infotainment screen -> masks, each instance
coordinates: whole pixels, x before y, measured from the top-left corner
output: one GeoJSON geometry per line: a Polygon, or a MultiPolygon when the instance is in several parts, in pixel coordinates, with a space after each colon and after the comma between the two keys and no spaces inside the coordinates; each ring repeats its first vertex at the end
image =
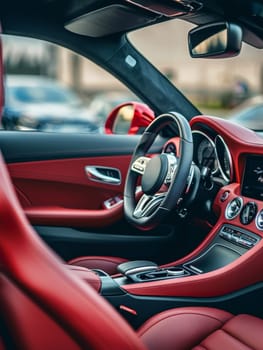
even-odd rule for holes
{"type": "Polygon", "coordinates": [[[242,189],[241,194],[242,192],[242,195],[256,199],[263,200],[263,157],[261,156],[248,156],[246,162],[245,170],[243,178],[242,189]]]}

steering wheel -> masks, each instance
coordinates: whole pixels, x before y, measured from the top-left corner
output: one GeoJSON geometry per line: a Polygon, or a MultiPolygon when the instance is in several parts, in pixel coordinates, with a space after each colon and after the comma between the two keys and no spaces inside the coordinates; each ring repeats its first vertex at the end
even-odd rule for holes
{"type": "Polygon", "coordinates": [[[193,144],[192,135],[189,123],[180,113],[170,112],[159,116],[147,127],[142,136],[134,151],[127,175],[124,192],[124,212],[128,221],[139,229],[148,230],[157,226],[168,214],[171,210],[175,208],[184,191],[190,175],[189,175],[192,162],[193,152],[193,144]],[[179,157],[173,155],[164,153],[156,155],[151,158],[146,155],[156,138],[164,127],[173,124],[176,126],[179,131],[180,142],[179,153],[179,157]],[[141,176],[141,185],[143,194],[137,203],[136,200],[136,189],[139,176],[141,176]]]}

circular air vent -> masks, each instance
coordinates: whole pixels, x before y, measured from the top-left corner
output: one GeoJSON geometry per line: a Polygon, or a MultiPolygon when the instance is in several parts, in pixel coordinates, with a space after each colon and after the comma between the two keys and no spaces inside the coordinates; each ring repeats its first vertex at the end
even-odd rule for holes
{"type": "Polygon", "coordinates": [[[259,230],[263,230],[263,210],[259,211],[261,212],[258,212],[256,219],[256,225],[259,230]]]}
{"type": "Polygon", "coordinates": [[[171,154],[175,156],[177,155],[176,145],[172,142],[169,142],[165,147],[163,151],[163,153],[171,154]]]}
{"type": "Polygon", "coordinates": [[[235,218],[239,213],[242,207],[243,203],[243,201],[241,197],[236,197],[228,204],[225,211],[225,215],[226,219],[231,220],[235,218]]]}
{"type": "Polygon", "coordinates": [[[247,202],[249,203],[245,204],[241,211],[240,216],[240,222],[245,225],[246,225],[250,224],[255,217],[257,213],[257,206],[255,202],[247,202]]]}

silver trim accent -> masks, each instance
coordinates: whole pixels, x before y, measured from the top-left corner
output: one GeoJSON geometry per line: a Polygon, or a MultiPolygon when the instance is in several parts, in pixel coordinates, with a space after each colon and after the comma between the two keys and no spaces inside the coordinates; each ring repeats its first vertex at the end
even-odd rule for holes
{"type": "Polygon", "coordinates": [[[139,272],[149,271],[149,272],[157,269],[157,266],[145,266],[141,267],[133,268],[125,272],[125,275],[128,276],[134,274],[141,273],[139,272]]]}
{"type": "Polygon", "coordinates": [[[233,177],[234,174],[232,157],[228,147],[222,136],[218,135],[217,135],[215,139],[215,148],[218,161],[218,167],[225,181],[229,182],[228,183],[232,181],[233,177]],[[221,141],[226,151],[227,156],[229,163],[230,170],[230,174],[229,177],[225,174],[222,168],[218,154],[217,149],[217,140],[219,139],[221,141]]]}
{"type": "MultiPolygon", "coordinates": [[[[193,134],[197,134],[201,135],[209,141],[213,147],[215,151],[216,156],[217,156],[215,144],[210,137],[203,132],[198,130],[193,130],[192,132],[192,136],[193,134]]],[[[217,158],[216,161],[217,165],[215,170],[210,172],[213,174],[212,175],[216,174],[216,173],[218,170],[218,157],[215,158],[217,158]]],[[[200,164],[197,165],[200,167],[200,164]]]]}
{"type": "Polygon", "coordinates": [[[121,183],[121,174],[119,170],[120,169],[115,168],[100,166],[85,166],[85,172],[88,178],[92,181],[105,183],[115,185],[120,185],[121,183]],[[105,175],[99,171],[101,170],[99,169],[113,170],[117,172],[118,174],[118,178],[113,177],[105,175]]]}
{"type": "Polygon", "coordinates": [[[123,198],[122,200],[119,196],[115,196],[111,198],[108,198],[110,199],[104,201],[103,203],[106,209],[108,209],[108,210],[113,208],[123,203],[123,198]],[[112,201],[114,201],[113,205],[112,202],[112,201]]]}
{"type": "Polygon", "coordinates": [[[194,165],[192,162],[192,165],[191,165],[189,174],[187,178],[187,184],[184,194],[187,194],[189,191],[193,180],[194,174],[194,165]]]}
{"type": "Polygon", "coordinates": [[[261,209],[257,214],[256,218],[255,219],[255,223],[258,230],[263,231],[263,209],[261,209]],[[259,225],[259,217],[262,216],[262,226],[259,225]]]}
{"type": "Polygon", "coordinates": [[[225,217],[227,220],[231,220],[237,217],[241,211],[243,206],[243,199],[240,197],[236,197],[230,201],[227,205],[226,209],[225,210],[225,217]],[[230,206],[232,205],[234,201],[235,201],[238,200],[240,201],[240,207],[236,213],[235,212],[234,216],[230,215],[229,210],[230,206]]]}
{"type": "Polygon", "coordinates": [[[162,200],[163,200],[167,193],[165,191],[164,193],[156,194],[153,196],[149,196],[145,194],[141,197],[137,204],[135,209],[133,213],[133,216],[136,218],[140,218],[146,216],[147,214],[148,213],[154,210],[157,205],[159,205],[162,200]]]}
{"type": "Polygon", "coordinates": [[[178,162],[177,157],[174,156],[170,154],[164,153],[166,155],[168,162],[168,168],[166,176],[164,182],[164,184],[170,184],[174,178],[174,174],[176,173],[178,165],[178,162]]]}
{"type": "Polygon", "coordinates": [[[146,167],[148,163],[148,162],[152,159],[147,157],[141,156],[134,161],[131,166],[131,170],[141,175],[143,175],[145,171],[146,167]]]}
{"type": "Polygon", "coordinates": [[[189,265],[189,268],[193,270],[193,271],[198,273],[201,274],[203,273],[203,270],[199,269],[196,267],[192,265],[189,265]]]}
{"type": "Polygon", "coordinates": [[[178,266],[178,270],[171,270],[171,268],[164,269],[167,271],[168,275],[169,277],[169,275],[174,276],[181,276],[185,275],[185,269],[183,268],[179,268],[178,266]]]}

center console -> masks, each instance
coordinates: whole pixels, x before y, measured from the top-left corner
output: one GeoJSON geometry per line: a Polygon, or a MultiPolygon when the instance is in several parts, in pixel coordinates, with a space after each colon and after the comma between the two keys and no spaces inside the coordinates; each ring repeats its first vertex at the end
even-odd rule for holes
{"type": "Polygon", "coordinates": [[[159,267],[154,263],[147,261],[135,261],[126,263],[119,265],[119,270],[123,277],[116,277],[113,279],[103,272],[99,272],[101,276],[102,285],[101,290],[102,295],[115,295],[122,294],[121,287],[135,283],[143,284],[147,282],[151,282],[186,278],[193,276],[202,275],[209,272],[214,271],[227,265],[239,258],[245,253],[258,244],[261,239],[260,236],[245,229],[229,224],[224,224],[217,232],[213,239],[197,256],[190,260],[178,265],[173,265],[166,267],[159,267]]]}
{"type": "MultiPolygon", "coordinates": [[[[247,305],[248,299],[259,300],[263,298],[262,259],[263,249],[263,205],[261,201],[243,196],[239,183],[227,185],[219,191],[215,199],[213,209],[217,214],[218,220],[205,239],[194,251],[176,262],[162,266],[156,266],[153,262],[143,261],[137,261],[128,266],[127,270],[120,270],[121,274],[112,277],[101,271],[101,286],[100,293],[132,324],[137,327],[153,314],[157,313],[169,308],[196,305],[202,304],[211,307],[225,308],[234,313],[241,305],[247,305]]],[[[258,165],[252,169],[248,162],[248,171],[256,171],[260,177],[258,165]]],[[[257,303],[251,307],[251,302],[249,311],[257,312],[257,303]]],[[[242,191],[247,191],[245,182],[242,191]]]]}

